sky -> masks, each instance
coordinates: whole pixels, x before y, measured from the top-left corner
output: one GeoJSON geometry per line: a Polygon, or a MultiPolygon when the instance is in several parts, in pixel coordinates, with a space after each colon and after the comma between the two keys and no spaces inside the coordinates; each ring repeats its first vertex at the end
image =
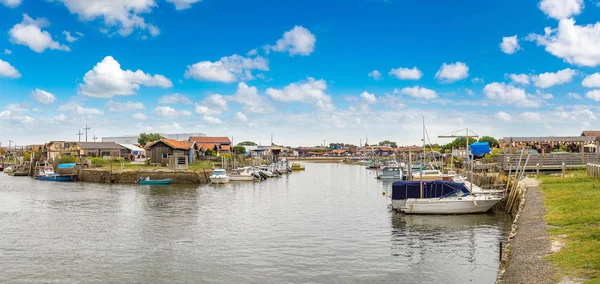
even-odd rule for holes
{"type": "Polygon", "coordinates": [[[460,0],[454,1],[420,0],[305,0],[301,1],[179,0],[0,0],[0,143],[22,145],[39,144],[54,140],[76,141],[86,124],[90,127],[89,136],[105,137],[154,132],[167,133],[201,132],[208,135],[233,137],[234,142],[249,140],[265,145],[270,143],[271,133],[276,144],[304,146],[341,142],[354,144],[390,140],[403,145],[421,144],[424,118],[429,142],[445,144],[450,140],[436,137],[467,128],[482,136],[577,136],[585,129],[599,129],[600,99],[600,2],[587,0],[495,1],[460,0]]]}

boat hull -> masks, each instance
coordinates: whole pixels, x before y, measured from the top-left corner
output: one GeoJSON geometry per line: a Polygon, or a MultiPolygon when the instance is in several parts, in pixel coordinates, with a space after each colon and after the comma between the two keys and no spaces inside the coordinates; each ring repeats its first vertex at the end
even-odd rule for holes
{"type": "Polygon", "coordinates": [[[70,182],[74,180],[74,176],[62,176],[59,175],[55,176],[36,176],[35,179],[38,180],[47,181],[66,182],[70,182]]]}
{"type": "Polygon", "coordinates": [[[174,181],[171,179],[165,179],[161,180],[143,180],[138,183],[141,185],[168,185],[172,183],[174,181]]]}
{"type": "Polygon", "coordinates": [[[13,176],[29,176],[29,173],[28,172],[24,172],[15,171],[8,173],[8,175],[13,176]]]}
{"type": "Polygon", "coordinates": [[[230,180],[230,178],[228,177],[223,178],[221,177],[222,178],[217,178],[211,177],[210,179],[212,184],[224,184],[229,182],[230,180]]]}
{"type": "Polygon", "coordinates": [[[255,177],[250,175],[251,176],[241,175],[238,176],[234,175],[230,175],[229,177],[230,181],[252,181],[256,179],[255,177]]]}
{"type": "Polygon", "coordinates": [[[411,199],[406,199],[404,206],[399,207],[401,211],[407,214],[460,214],[483,213],[488,211],[501,200],[501,198],[488,196],[482,196],[476,197],[469,196],[465,197],[441,198],[411,199]]]}

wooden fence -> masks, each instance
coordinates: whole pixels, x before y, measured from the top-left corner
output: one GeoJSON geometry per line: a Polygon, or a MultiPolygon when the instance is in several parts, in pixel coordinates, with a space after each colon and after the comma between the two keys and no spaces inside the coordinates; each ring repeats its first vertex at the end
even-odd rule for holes
{"type": "Polygon", "coordinates": [[[592,176],[598,179],[600,179],[600,164],[596,163],[588,163],[586,167],[586,171],[588,176],[592,176]]]}
{"type": "MultiPolygon", "coordinates": [[[[525,170],[561,170],[565,168],[568,169],[584,169],[588,163],[600,164],[600,157],[598,153],[560,153],[562,154],[532,155],[530,156],[529,161],[525,170]]],[[[502,170],[507,171],[512,167],[513,170],[516,169],[519,162],[520,155],[512,154],[498,156],[497,161],[499,166],[502,170]]],[[[524,154],[520,165],[522,165],[527,158],[524,154]]]]}

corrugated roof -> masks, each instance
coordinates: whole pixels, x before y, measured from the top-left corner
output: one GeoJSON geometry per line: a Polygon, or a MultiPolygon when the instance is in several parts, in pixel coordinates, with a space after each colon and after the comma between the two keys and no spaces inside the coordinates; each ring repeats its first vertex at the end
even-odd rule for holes
{"type": "Polygon", "coordinates": [[[123,147],[124,147],[132,151],[145,152],[145,150],[132,144],[118,144],[121,145],[123,147]]]}
{"type": "Polygon", "coordinates": [[[81,149],[95,149],[114,150],[118,150],[122,149],[122,146],[114,142],[76,142],[77,146],[81,149]]]}
{"type": "Polygon", "coordinates": [[[231,144],[231,140],[227,137],[219,137],[201,136],[193,136],[195,137],[190,137],[190,140],[201,144],[223,144],[223,143],[227,144],[231,144]]]}

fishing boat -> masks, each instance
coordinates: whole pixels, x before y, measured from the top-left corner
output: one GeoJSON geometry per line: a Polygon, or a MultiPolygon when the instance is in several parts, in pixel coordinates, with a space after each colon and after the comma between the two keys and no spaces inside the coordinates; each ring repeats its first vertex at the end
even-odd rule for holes
{"type": "Polygon", "coordinates": [[[215,169],[214,168],[213,173],[209,178],[210,178],[211,183],[216,184],[220,184],[227,183],[230,181],[230,177],[227,174],[225,169],[215,169]]]}
{"type": "Polygon", "coordinates": [[[239,168],[235,170],[232,170],[229,175],[230,181],[249,181],[260,180],[260,175],[259,175],[253,171],[255,170],[251,167],[242,167],[244,168],[239,168]]]}
{"type": "Polygon", "coordinates": [[[300,171],[305,170],[305,166],[299,163],[292,163],[292,167],[291,165],[292,171],[300,171]]]}
{"type": "Polygon", "coordinates": [[[13,172],[14,170],[14,166],[12,165],[7,165],[3,170],[4,173],[9,174],[13,172]]]}
{"type": "Polygon", "coordinates": [[[473,195],[465,185],[466,184],[440,180],[428,181],[398,181],[393,183],[392,188],[392,209],[408,214],[459,214],[482,213],[489,211],[495,205],[503,199],[501,197],[489,195],[473,195]]]}
{"type": "Polygon", "coordinates": [[[398,166],[386,166],[379,172],[377,177],[378,179],[393,180],[402,180],[403,178],[402,170],[403,169],[398,166]]]}
{"type": "Polygon", "coordinates": [[[67,182],[75,180],[73,175],[64,175],[56,174],[53,167],[49,165],[46,166],[43,166],[38,169],[38,175],[34,176],[36,180],[53,181],[67,182]]]}
{"type": "Polygon", "coordinates": [[[152,180],[148,177],[147,177],[144,179],[140,177],[140,179],[136,182],[141,185],[168,185],[172,183],[173,181],[174,180],[169,178],[167,179],[156,180],[152,180]]]}

